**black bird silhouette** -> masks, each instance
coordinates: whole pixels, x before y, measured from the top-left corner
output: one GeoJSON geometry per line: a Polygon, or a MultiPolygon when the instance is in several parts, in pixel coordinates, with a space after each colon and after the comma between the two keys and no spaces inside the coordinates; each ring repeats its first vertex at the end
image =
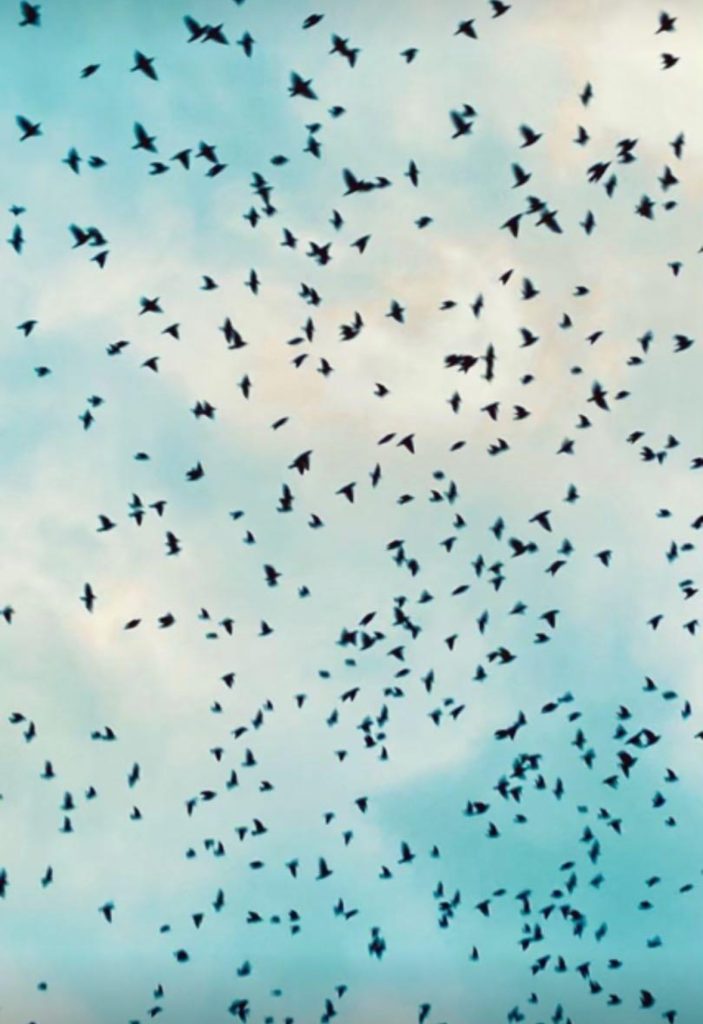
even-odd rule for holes
{"type": "Polygon", "coordinates": [[[662,11],[659,15],[659,24],[655,34],[658,34],[662,32],[670,32],[675,31],[675,22],[677,21],[677,17],[672,17],[667,13],[662,11]]]}
{"type": "Polygon", "coordinates": [[[329,54],[337,54],[346,59],[350,67],[355,67],[361,49],[349,46],[349,40],[334,34],[331,36],[332,48],[329,54]]]}
{"type": "Polygon", "coordinates": [[[39,27],[41,23],[41,4],[32,4],[23,0],[20,4],[20,10],[22,19],[19,23],[20,27],[29,26],[39,27]]]}
{"type": "Polygon", "coordinates": [[[42,135],[41,124],[32,122],[26,117],[22,115],[17,115],[15,120],[18,127],[22,133],[20,139],[21,142],[33,137],[37,137],[42,135]]]}
{"type": "Polygon", "coordinates": [[[291,72],[290,78],[289,93],[292,98],[298,96],[312,100],[317,100],[318,98],[312,87],[312,79],[305,80],[297,72],[291,72]]]}
{"type": "Polygon", "coordinates": [[[103,916],[107,923],[112,923],[113,919],[113,914],[115,909],[115,905],[112,901],[108,901],[99,907],[99,911],[103,916]]]}
{"type": "Polygon", "coordinates": [[[316,13],[307,16],[304,20],[302,26],[304,30],[311,28],[320,23],[324,17],[324,14],[320,13],[316,13]]]}
{"type": "Polygon", "coordinates": [[[83,592],[80,599],[88,612],[92,612],[96,601],[96,596],[89,582],[84,585],[83,592]]]}
{"type": "Polygon", "coordinates": [[[134,135],[137,140],[131,149],[143,149],[149,152],[156,153],[157,149],[155,145],[156,137],[148,135],[146,129],[139,123],[135,121],[133,128],[134,135]]]}
{"type": "Polygon", "coordinates": [[[478,36],[474,27],[475,19],[468,19],[460,22],[454,34],[457,35],[463,35],[472,39],[478,39],[478,36]]]}
{"type": "Polygon", "coordinates": [[[521,124],[519,130],[523,140],[520,148],[525,148],[533,145],[542,137],[542,133],[538,133],[527,124],[521,124]]]}
{"type": "Polygon", "coordinates": [[[158,76],[153,66],[154,62],[154,58],[149,58],[137,50],[134,54],[134,64],[130,70],[133,72],[140,71],[147,77],[154,81],[158,81],[158,76]]]}
{"type": "Polygon", "coordinates": [[[22,253],[24,247],[25,241],[24,235],[21,227],[19,224],[15,224],[11,234],[7,241],[18,255],[22,253]]]}

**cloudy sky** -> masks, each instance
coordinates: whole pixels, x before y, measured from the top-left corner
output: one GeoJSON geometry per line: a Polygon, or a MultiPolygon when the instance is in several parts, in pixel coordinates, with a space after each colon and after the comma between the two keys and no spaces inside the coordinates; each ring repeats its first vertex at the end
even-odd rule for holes
{"type": "Polygon", "coordinates": [[[365,1021],[482,1024],[506,1020],[628,1021],[675,1010],[680,1021],[699,1020],[701,739],[697,519],[703,512],[700,317],[702,6],[677,0],[672,31],[660,32],[660,0],[515,0],[511,3],[329,1],[315,11],[295,0],[153,0],[46,0],[39,8],[0,3],[2,250],[1,484],[0,683],[0,1021],[45,1024],[144,1021],[157,1010],[175,1024],[200,1020],[311,1021],[365,1021]],[[289,95],[292,72],[310,82],[315,98],[289,95]],[[153,137],[154,152],[135,148],[135,123],[153,137]],[[346,196],[345,168],[370,187],[346,196]],[[135,67],[135,51],[153,60],[155,80],[135,67]],[[454,138],[450,111],[459,112],[468,132],[454,138]],[[386,944],[381,958],[369,954],[375,928],[386,944]],[[361,329],[348,341],[339,330],[361,317],[361,329]],[[331,44],[359,49],[353,65],[331,44]],[[227,321],[245,344],[227,347],[227,321]],[[494,734],[524,719],[513,740],[494,734]],[[502,225],[519,213],[517,238],[502,225]],[[40,129],[22,142],[24,119],[40,129]],[[464,374],[450,356],[472,357],[464,374]],[[624,775],[623,751],[638,760],[624,775]],[[311,452],[305,473],[291,464],[311,452]],[[467,817],[467,802],[490,805],[467,817]],[[401,842],[416,856],[401,865],[401,842]]]}

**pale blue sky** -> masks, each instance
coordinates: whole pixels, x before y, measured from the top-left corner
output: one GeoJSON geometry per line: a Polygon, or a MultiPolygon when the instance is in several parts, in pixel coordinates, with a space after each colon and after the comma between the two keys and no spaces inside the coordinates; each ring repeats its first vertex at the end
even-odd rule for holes
{"type": "Polygon", "coordinates": [[[410,1022],[430,1002],[429,1024],[493,1024],[518,1005],[530,1024],[551,1020],[558,1003],[573,1022],[638,1019],[641,988],[684,1021],[698,1021],[700,719],[696,705],[701,639],[682,628],[700,613],[697,594],[685,601],[680,584],[701,570],[692,521],[703,512],[699,476],[688,467],[703,451],[700,343],[674,354],[673,335],[700,335],[699,195],[702,12],[692,0],[679,0],[677,32],[656,36],[659,0],[519,1],[493,20],[488,3],[324,4],[319,25],[301,30],[312,9],[294,0],[197,0],[187,11],[201,23],[222,24],[232,45],[188,43],[181,4],[45,0],[41,27],[19,27],[19,4],[1,3],[0,191],[5,205],[21,204],[25,251],[1,250],[3,359],[0,381],[0,521],[3,539],[0,602],[16,609],[11,627],[1,620],[0,863],[10,882],[0,910],[0,1016],[21,1024],[145,1021],[160,982],[165,1021],[225,1021],[233,999],[249,999],[252,1021],[317,1021],[331,997],[341,1021],[410,1022]],[[503,800],[493,788],[519,755],[540,753],[544,792],[529,772],[520,804],[503,800]],[[560,236],[523,217],[518,240],[499,227],[531,194],[559,211],[560,236]],[[494,381],[444,368],[448,353],[483,354],[490,343],[498,354],[494,381]],[[105,269],[89,261],[95,248],[73,247],[68,225],[97,226],[109,241],[105,269]],[[205,140],[228,167],[211,179],[201,158],[187,172],[169,158],[205,140]],[[255,171],[272,184],[275,215],[247,224],[255,171]],[[132,151],[134,121],[153,134],[169,173],[149,176],[149,154],[132,151]],[[336,642],[368,612],[383,637],[367,651],[336,642]],[[646,751],[614,738],[620,704],[631,710],[626,737],[648,726],[662,739],[646,751]],[[392,187],[344,197],[343,167],[367,179],[386,174],[392,187]],[[452,140],[448,112],[470,102],[478,112],[471,136],[452,140]],[[609,159],[619,181],[613,198],[585,179],[587,167],[609,159]],[[437,883],[462,898],[448,929],[438,928],[437,883]],[[568,901],[588,918],[580,940],[557,908],[547,920],[538,910],[568,901]],[[168,502],[162,519],[150,508],[139,529],[128,515],[132,496],[168,502]],[[71,147],[108,165],[74,175],[62,161],[71,147]],[[355,69],[329,51],[332,32],[362,49],[355,69]],[[317,102],[287,96],[290,71],[313,79],[317,102]],[[607,787],[622,748],[639,757],[631,778],[607,787]],[[155,59],[158,82],[129,71],[135,49],[155,59]],[[471,566],[479,555],[506,575],[499,591],[471,566]],[[680,441],[661,465],[641,460],[642,446],[661,451],[671,433],[680,441]],[[248,346],[228,352],[220,327],[229,316],[248,346]],[[522,711],[528,722],[513,744],[493,737],[522,711]],[[42,136],[20,143],[16,114],[42,123],[42,136]],[[366,749],[359,724],[382,715],[378,745],[366,749]],[[655,336],[644,366],[627,365],[646,329],[655,336]],[[617,164],[615,143],[637,137],[636,163],[617,164]],[[393,561],[393,539],[422,567],[416,577],[393,561]],[[64,792],[74,794],[73,834],[60,834],[64,792]],[[37,724],[31,744],[6,719],[15,711],[37,724]],[[540,922],[545,939],[522,953],[523,926],[540,922]],[[333,244],[326,267],[306,258],[309,242],[333,244]],[[653,222],[633,214],[643,192],[658,200],[653,222]],[[394,604],[402,596],[418,638],[395,623],[394,604]],[[234,830],[257,817],[269,830],[240,842],[234,830]],[[587,961],[604,992],[593,996],[575,968],[587,961]],[[608,389],[610,413],[588,402],[594,380],[608,389]],[[579,882],[571,897],[549,896],[565,882],[571,860],[579,882]],[[389,946],[381,962],[367,953],[374,926],[389,946]],[[159,296],[165,314],[139,316],[141,296],[159,296]],[[668,163],[681,181],[664,196],[656,179],[668,163]],[[555,578],[547,573],[566,537],[574,548],[555,578]],[[509,537],[537,543],[537,552],[512,559],[509,537]],[[87,432],[78,419],[94,394],[103,399],[87,432]],[[522,123],[544,133],[535,147],[519,149],[522,123]],[[184,802],[205,789],[218,794],[187,817],[184,802]],[[338,341],[358,310],[365,326],[353,342],[338,341]],[[527,186],[513,190],[512,161],[533,173],[527,186]],[[584,828],[601,842],[602,861],[590,863],[584,828]],[[452,34],[465,18],[475,18],[478,41],[452,34]],[[296,495],[291,514],[277,511],[283,483],[296,495]],[[91,616],[78,600],[87,581],[98,596],[91,616]],[[403,326],[384,316],[394,298],[407,310],[403,326]],[[165,558],[165,531],[181,539],[181,555],[165,558]],[[218,409],[214,422],[190,413],[204,399],[218,409]],[[312,449],[311,471],[301,477],[289,465],[312,449]],[[323,296],[315,308],[299,298],[302,281],[323,296]],[[468,800],[491,803],[484,817],[463,815],[468,800]],[[521,917],[517,893],[531,889],[533,915],[521,917]],[[663,49],[682,56],[670,73],[658,68],[663,49]],[[118,742],[91,742],[90,733],[108,724],[118,742]],[[668,143],[683,129],[687,148],[678,162],[668,143]],[[315,340],[289,347],[312,316],[315,340]],[[360,912],[348,921],[332,912],[338,898],[360,912]],[[501,646],[518,655],[508,666],[487,658],[501,646]],[[574,699],[549,716],[539,709],[569,692],[574,699]],[[251,60],[235,42],[248,30],[256,41],[251,60]],[[524,276],[541,290],[529,303],[519,297],[524,276]],[[486,920],[475,905],[502,887],[486,920]],[[313,123],[322,158],[303,151],[313,123]],[[264,564],[283,573],[277,588],[265,586],[264,564]],[[590,209],[598,226],[589,238],[578,224],[590,209]],[[397,865],[403,840],[417,855],[411,865],[397,865]],[[297,251],[280,246],[284,226],[299,238],[297,251]],[[485,449],[501,436],[511,450],[494,458],[485,449]],[[316,882],[318,857],[326,858],[334,876],[316,882]],[[412,159],[421,171],[417,190],[403,174],[412,159]],[[262,281],[258,297],[244,286],[252,267],[262,281]],[[572,143],[579,123],[592,135],[585,149],[572,143]],[[200,460],[206,477],[190,484],[184,474],[200,460]],[[588,80],[596,93],[588,109],[577,98],[588,80]],[[130,791],[125,778],[136,761],[143,779],[130,791]],[[15,325],[33,317],[39,324],[26,340],[15,325]],[[529,520],[549,508],[552,533],[529,520]],[[112,926],[97,911],[109,899],[116,907],[112,926]],[[123,338],[131,345],[110,359],[105,347],[123,338]],[[205,839],[222,840],[226,857],[205,850],[205,839]],[[456,482],[457,501],[430,499],[456,482]],[[159,631],[156,619],[170,610],[177,625],[159,631]],[[237,385],[246,373],[254,384],[248,402],[237,385]],[[574,456],[555,454],[566,437],[575,440],[574,456]],[[530,965],[549,953],[548,969],[532,976],[530,965]],[[507,523],[500,541],[489,531],[498,516],[507,523]],[[398,54],[410,45],[420,52],[409,66],[398,54]],[[50,863],[56,880],[45,890],[39,880],[50,863]],[[354,505],[336,492],[354,480],[354,505]],[[290,933],[290,910],[300,913],[301,933],[290,933]],[[541,340],[520,348],[522,326],[541,340]],[[100,513],[118,528],[96,534],[100,513]],[[221,888],[227,903],[219,914],[210,906],[221,888]],[[597,755],[590,771],[579,757],[590,747],[597,755]],[[368,478],[377,462],[384,473],[376,489],[368,478]],[[415,455],[396,445],[412,432],[415,455]],[[363,257],[350,244],[371,234],[363,257]],[[559,608],[555,630],[540,616],[559,608]],[[160,332],[178,321],[180,341],[160,332]],[[481,409],[499,401],[497,423],[481,409]],[[38,777],[50,759],[57,779],[38,777]],[[268,700],[262,729],[251,723],[268,700]],[[158,375],[141,365],[158,355],[158,375]],[[220,287],[201,291],[204,273],[220,287]],[[594,556],[612,550],[610,569],[594,556]],[[217,625],[233,617],[234,637],[217,625]]]}

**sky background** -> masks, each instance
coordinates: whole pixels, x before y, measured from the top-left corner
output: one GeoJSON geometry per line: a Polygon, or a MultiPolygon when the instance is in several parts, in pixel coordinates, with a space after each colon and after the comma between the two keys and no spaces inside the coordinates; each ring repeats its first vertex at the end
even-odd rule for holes
{"type": "Polygon", "coordinates": [[[703,7],[678,0],[676,32],[657,35],[659,0],[517,0],[497,19],[486,2],[324,3],[317,26],[301,29],[311,9],[293,0],[199,3],[45,0],[39,26],[19,26],[19,5],[0,0],[0,177],[5,237],[20,223],[25,247],[0,251],[2,366],[0,377],[0,604],[14,608],[12,624],[0,619],[0,865],[9,881],[0,906],[0,1022],[50,1024],[144,1021],[156,1006],[173,1023],[229,1020],[233,1000],[248,999],[249,1021],[320,1020],[329,997],[341,1021],[413,1022],[427,1002],[429,1024],[492,1024],[517,1007],[530,1024],[552,1020],[559,1004],[575,1024],[677,1012],[679,1021],[699,1021],[701,839],[700,634],[684,628],[701,614],[696,588],[702,476],[690,466],[703,455],[700,216],[703,7]],[[518,239],[500,228],[532,195],[558,211],[559,235],[523,215],[518,239]],[[520,755],[539,755],[517,804],[493,789],[520,755]],[[90,246],[72,247],[71,224],[100,229],[110,255],[101,270],[90,246]],[[444,365],[452,352],[483,356],[489,343],[497,355],[492,381],[480,361],[466,376],[444,365]],[[183,14],[224,30],[229,46],[189,41],[183,14]],[[391,186],[346,197],[342,169],[391,186]],[[453,140],[449,110],[475,107],[472,134],[453,140]],[[329,52],[334,32],[361,49],[355,68],[329,52]],[[585,172],[601,160],[618,179],[612,199],[585,172]],[[317,101],[287,95],[291,71],[313,81],[317,101]],[[62,164],[71,147],[107,161],[100,170],[62,164]],[[135,121],[156,137],[157,155],[133,150],[135,121]],[[135,50],[154,58],[158,82],[131,71],[135,50]],[[210,179],[200,142],[213,144],[226,169],[210,179]],[[251,186],[257,172],[273,187],[269,217],[251,186]],[[41,136],[20,143],[16,115],[41,123],[41,136]],[[230,352],[220,328],[228,316],[247,344],[230,352]],[[462,899],[443,929],[436,891],[462,899]],[[528,721],[513,742],[493,736],[522,712],[528,721]],[[624,742],[646,726],[661,738],[648,750],[624,742]],[[568,904],[586,915],[581,939],[558,908],[568,904]],[[618,140],[637,139],[634,163],[618,163],[618,140]],[[352,342],[339,336],[358,310],[365,326],[352,342]],[[73,794],[72,834],[62,834],[64,793],[73,794]],[[367,950],[376,926],[388,945],[380,961],[367,950]],[[639,757],[629,780],[617,768],[623,749],[639,757]],[[595,381],[607,389],[608,412],[588,401],[595,381]],[[164,313],[140,315],[140,297],[159,297],[164,313]],[[307,255],[311,243],[332,245],[324,267],[307,255]],[[87,431],[79,419],[92,395],[102,398],[87,431]],[[539,922],[545,937],[523,952],[518,943],[539,922]],[[528,185],[513,190],[512,162],[532,173],[528,185]],[[521,123],[543,134],[535,145],[521,150],[521,123]],[[635,215],[643,194],[655,200],[653,220],[635,215]],[[147,509],[140,527],[128,513],[135,493],[147,509]],[[309,449],[311,470],[301,477],[290,462],[309,449]],[[88,581],[98,598],[90,615],[79,599],[88,581]],[[167,529],[183,544],[176,558],[164,554],[167,529]],[[414,637],[397,622],[398,603],[420,631],[414,637]],[[466,817],[467,800],[491,804],[485,816],[466,817]],[[668,164],[679,183],[664,193],[658,179],[668,164]],[[217,408],[213,421],[191,413],[198,400],[217,408]],[[533,913],[522,916],[516,894],[530,889],[533,913]],[[295,494],[292,512],[278,510],[284,484],[295,494]],[[601,859],[592,864],[585,829],[600,842],[601,859]],[[538,547],[514,559],[509,537],[538,547]],[[302,282],[322,297],[315,307],[300,299],[302,282]],[[406,309],[403,324],[386,316],[393,299],[406,309]],[[256,41],[251,59],[236,42],[247,31],[256,41]],[[641,459],[643,445],[667,454],[661,463],[641,459]],[[470,17],[479,39],[453,34],[470,17]],[[404,174],[412,159],[421,171],[417,189],[404,174]],[[507,665],[488,658],[501,647],[516,655],[507,665]],[[681,58],[669,72],[660,69],[662,51],[681,58]],[[524,277],[540,291],[527,302],[520,295],[524,277]],[[97,910],[108,900],[116,905],[111,926],[97,910]],[[656,997],[653,1009],[639,1011],[641,989],[656,997]],[[189,171],[169,158],[191,147],[189,171]],[[258,296],[244,286],[254,268],[261,282],[258,296]],[[206,476],[190,483],[185,474],[200,461],[206,476]],[[313,124],[321,157],[305,151],[313,124]],[[575,970],[587,962],[600,993],[575,970]],[[298,238],[297,248],[281,247],[284,227],[298,238]],[[579,225],[589,210],[597,222],[590,236],[579,225]],[[236,836],[258,818],[268,831],[236,836]],[[550,532],[530,519],[550,509],[550,532]],[[126,777],[137,762],[142,776],[131,790],[126,777]],[[339,644],[344,630],[357,630],[357,644],[339,644]],[[116,742],[90,740],[109,725],[116,742]],[[398,865],[404,840],[417,857],[398,865]],[[316,881],[321,856],[334,874],[316,881]],[[620,706],[632,713],[616,738],[620,706]],[[334,915],[340,897],[356,917],[334,915]],[[296,345],[311,317],[315,336],[296,345]],[[267,587],[265,564],[283,574],[267,587]],[[96,533],[101,513],[117,527],[96,533]],[[683,131],[682,159],[669,145],[683,131]],[[354,481],[354,503],[337,492],[354,481]],[[695,340],[675,353],[674,335],[695,340]],[[570,694],[551,715],[542,706],[570,694]],[[540,337],[525,348],[521,327],[540,337]],[[370,234],[363,256],[351,243],[370,234]],[[557,608],[556,629],[540,617],[557,608]],[[510,450],[487,454],[499,437],[510,450]],[[579,124],[591,140],[573,144],[579,124]],[[37,320],[28,338],[16,325],[37,320]],[[496,422],[482,409],[500,402],[496,422]],[[475,908],[491,897],[489,919],[475,908]],[[40,778],[48,759],[57,778],[40,778]]]}

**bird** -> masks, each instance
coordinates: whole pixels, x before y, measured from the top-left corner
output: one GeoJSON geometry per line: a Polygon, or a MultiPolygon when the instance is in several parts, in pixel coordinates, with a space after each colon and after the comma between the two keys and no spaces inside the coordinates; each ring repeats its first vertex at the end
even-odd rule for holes
{"type": "Polygon", "coordinates": [[[237,40],[237,45],[241,46],[245,54],[248,58],[252,56],[255,40],[248,31],[243,33],[243,34],[239,40],[237,40]]]}
{"type": "Polygon", "coordinates": [[[661,11],[659,15],[659,23],[655,33],[656,34],[663,32],[670,32],[675,31],[675,25],[677,18],[671,16],[665,12],[661,11]]]}
{"type": "Polygon", "coordinates": [[[333,33],[331,37],[332,47],[329,54],[337,54],[344,58],[352,69],[355,67],[360,52],[359,48],[349,47],[349,40],[341,37],[333,33]]]}
{"type": "Polygon", "coordinates": [[[162,313],[163,311],[160,305],[160,301],[159,297],[151,298],[144,296],[140,297],[140,309],[139,316],[143,315],[146,313],[162,313]]]}
{"type": "Polygon", "coordinates": [[[405,310],[396,299],[392,299],[389,310],[385,316],[389,317],[400,323],[404,323],[405,310]]]}
{"type": "Polygon", "coordinates": [[[80,599],[87,611],[92,613],[96,600],[96,596],[89,582],[84,585],[83,592],[80,599]]]}
{"type": "Polygon", "coordinates": [[[514,163],[510,166],[515,179],[513,187],[514,188],[520,187],[528,182],[531,177],[531,173],[524,171],[522,167],[518,164],[514,163]]]}
{"type": "Polygon", "coordinates": [[[155,136],[149,136],[145,128],[139,122],[135,122],[133,128],[134,135],[136,139],[135,144],[131,147],[134,149],[143,149],[149,152],[156,153],[157,151],[155,144],[156,139],[155,136]]]}
{"type": "Polygon", "coordinates": [[[15,224],[13,228],[10,236],[7,240],[8,243],[18,255],[21,255],[24,247],[25,241],[23,230],[19,224],[15,224]]]}
{"type": "Polygon", "coordinates": [[[103,905],[99,907],[99,911],[103,916],[106,922],[110,924],[113,922],[113,917],[115,906],[112,901],[106,901],[103,905]]]}
{"type": "Polygon", "coordinates": [[[452,137],[454,139],[471,134],[475,122],[469,118],[471,117],[462,111],[450,110],[449,114],[454,130],[452,137]]]}
{"type": "Polygon", "coordinates": [[[67,155],[62,162],[67,164],[72,171],[76,174],[79,174],[80,168],[81,158],[77,151],[77,150],[72,146],[67,155]]]}
{"type": "Polygon", "coordinates": [[[21,0],[20,9],[22,19],[19,23],[20,27],[29,26],[39,27],[41,24],[41,4],[31,4],[25,0],[21,0]]]}
{"type": "Polygon", "coordinates": [[[24,141],[30,138],[38,137],[42,135],[41,126],[40,122],[34,123],[23,115],[17,115],[15,120],[17,125],[21,132],[20,141],[24,141]]]}
{"type": "Polygon", "coordinates": [[[291,72],[290,76],[289,95],[292,97],[300,97],[312,100],[317,100],[317,96],[312,86],[312,79],[305,80],[296,72],[291,72]]]}
{"type": "Polygon", "coordinates": [[[132,72],[137,71],[142,73],[151,80],[158,81],[158,76],[154,67],[154,58],[148,58],[137,49],[134,53],[134,63],[131,69],[132,72]]]}
{"type": "Polygon", "coordinates": [[[542,133],[538,133],[527,124],[521,124],[519,128],[520,135],[522,136],[523,141],[520,148],[524,148],[532,146],[542,138],[542,133]]]}
{"type": "Polygon", "coordinates": [[[468,38],[474,39],[478,39],[478,36],[474,27],[475,23],[475,19],[469,19],[460,22],[454,34],[457,35],[462,35],[468,38]]]}

